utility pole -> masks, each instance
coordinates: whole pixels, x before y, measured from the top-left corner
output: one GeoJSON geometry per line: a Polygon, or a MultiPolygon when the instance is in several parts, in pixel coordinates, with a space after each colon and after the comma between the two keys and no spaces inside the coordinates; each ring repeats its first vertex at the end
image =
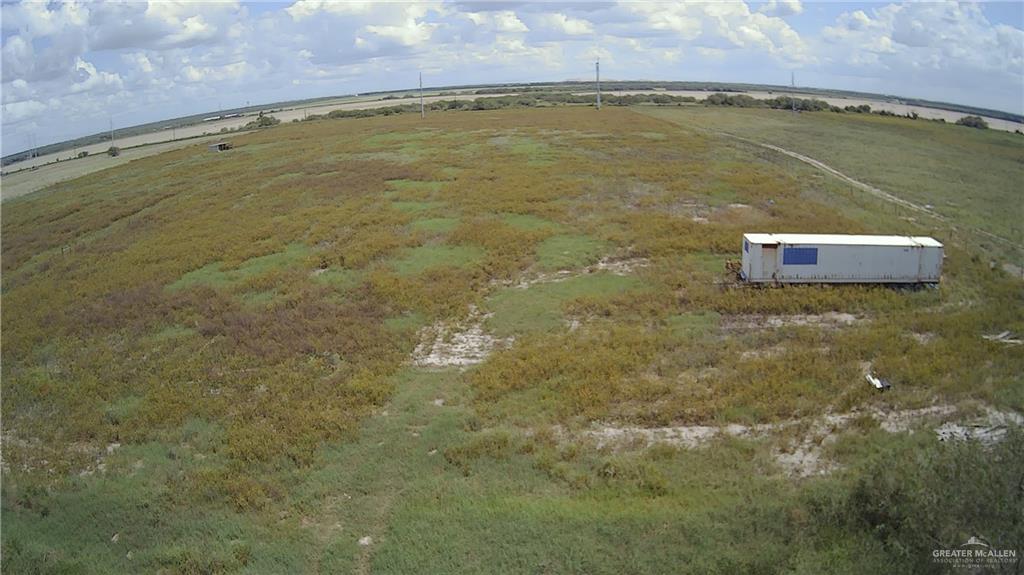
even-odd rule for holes
{"type": "Polygon", "coordinates": [[[425,118],[425,111],[423,94],[422,73],[421,71],[419,74],[419,94],[421,113],[421,118],[425,118]]]}
{"type": "Polygon", "coordinates": [[[795,91],[795,72],[791,71],[791,104],[792,112],[794,113],[796,112],[795,95],[793,92],[795,91]]]}
{"type": "Polygon", "coordinates": [[[111,146],[113,145],[114,137],[114,132],[113,128],[112,115],[109,119],[110,133],[110,138],[111,146]]]}
{"type": "Polygon", "coordinates": [[[601,96],[600,81],[600,77],[599,58],[595,63],[596,85],[597,89],[596,106],[597,110],[600,110],[601,106],[601,96]]]}

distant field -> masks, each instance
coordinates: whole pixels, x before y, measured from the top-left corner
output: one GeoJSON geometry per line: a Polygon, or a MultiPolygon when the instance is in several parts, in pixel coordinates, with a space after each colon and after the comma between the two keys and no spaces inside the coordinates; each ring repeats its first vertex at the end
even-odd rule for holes
{"type": "Polygon", "coordinates": [[[216,135],[212,136],[177,140],[125,149],[118,157],[113,157],[101,151],[85,158],[51,164],[34,170],[24,170],[3,176],[2,197],[5,200],[25,195],[48,187],[60,182],[77,178],[93,172],[124,164],[130,161],[162,153],[179,148],[194,146],[202,146],[223,137],[216,135]]]}
{"type": "MultiPolygon", "coordinates": [[[[166,144],[172,141],[186,140],[209,135],[216,137],[223,130],[238,130],[257,118],[256,112],[242,116],[209,121],[182,127],[172,130],[163,130],[124,137],[115,137],[113,143],[107,141],[44,155],[18,162],[6,167],[5,171],[18,171],[37,166],[41,169],[48,169],[55,166],[59,157],[63,162],[74,158],[77,152],[87,151],[92,155],[102,154],[112,145],[124,148],[130,148],[155,144],[166,144]]],[[[283,122],[289,122],[302,119],[309,115],[326,114],[335,110],[348,110],[380,108],[419,100],[388,99],[378,96],[373,97],[360,97],[340,98],[334,101],[319,102],[314,105],[289,108],[268,113],[283,122]]],[[[423,101],[428,102],[459,97],[451,96],[427,95],[423,101]]],[[[42,177],[50,177],[48,173],[42,177]]]]}
{"type": "MultiPolygon", "coordinates": [[[[940,119],[951,124],[968,114],[954,111],[918,105],[905,104],[891,101],[882,97],[875,98],[865,97],[856,98],[834,95],[781,90],[775,91],[750,90],[746,91],[730,91],[729,95],[744,94],[761,100],[787,96],[798,98],[814,98],[839,107],[869,105],[874,112],[887,111],[900,116],[916,113],[923,119],[940,119]]],[[[692,96],[701,101],[709,95],[709,91],[683,90],[625,90],[609,92],[608,93],[620,95],[641,94],[667,94],[679,96],[692,96]]],[[[1024,123],[983,116],[992,130],[1013,132],[1019,130],[1024,131],[1024,123]]]]}
{"type": "Polygon", "coordinates": [[[1024,293],[1021,282],[990,263],[990,249],[975,237],[903,212],[801,162],[717,133],[726,132],[791,148],[970,225],[1014,238],[1024,138],[917,120],[693,107],[513,109],[302,122],[232,137],[235,149],[216,155],[199,146],[176,149],[92,173],[4,203],[2,231],[2,567],[5,572],[140,573],[935,573],[932,550],[957,547],[980,533],[996,548],[1024,549],[1019,482],[1024,473],[1024,358],[1021,347],[982,336],[1024,333],[1024,293]],[[729,284],[723,264],[739,255],[741,233],[752,231],[936,234],[948,244],[941,288],[910,292],[864,286],[748,290],[729,284]],[[866,384],[866,372],[885,377],[894,387],[882,395],[866,384]]]}
{"type": "MultiPolygon", "coordinates": [[[[957,225],[983,229],[1008,240],[1015,248],[980,238],[978,242],[992,249],[998,258],[1010,257],[1019,264],[1024,255],[1024,213],[1020,186],[1009,184],[1021,176],[1024,159],[1024,135],[871,115],[811,113],[799,114],[776,110],[726,110],[711,108],[644,108],[653,116],[666,119],[686,128],[728,133],[779,146],[814,158],[860,180],[918,204],[928,206],[957,225]]],[[[949,227],[923,218],[921,224],[948,240],[949,227]]]]}

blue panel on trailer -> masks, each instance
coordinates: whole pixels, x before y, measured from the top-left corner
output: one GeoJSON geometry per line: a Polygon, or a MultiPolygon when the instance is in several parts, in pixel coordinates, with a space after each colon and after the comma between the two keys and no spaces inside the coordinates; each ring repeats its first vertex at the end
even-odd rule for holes
{"type": "Polygon", "coordinates": [[[746,240],[744,240],[744,250],[745,252],[749,252],[749,242],[746,240]]]}
{"type": "Polygon", "coordinates": [[[785,247],[783,254],[783,265],[817,265],[818,248],[812,248],[806,247],[802,248],[794,247],[785,247]]]}

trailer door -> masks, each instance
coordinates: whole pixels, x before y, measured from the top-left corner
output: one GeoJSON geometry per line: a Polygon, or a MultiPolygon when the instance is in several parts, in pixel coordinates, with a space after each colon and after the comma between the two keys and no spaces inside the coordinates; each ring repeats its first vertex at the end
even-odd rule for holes
{"type": "Polygon", "coordinates": [[[762,246],[762,278],[767,279],[775,279],[775,275],[777,270],[778,260],[778,244],[766,244],[762,246]]]}

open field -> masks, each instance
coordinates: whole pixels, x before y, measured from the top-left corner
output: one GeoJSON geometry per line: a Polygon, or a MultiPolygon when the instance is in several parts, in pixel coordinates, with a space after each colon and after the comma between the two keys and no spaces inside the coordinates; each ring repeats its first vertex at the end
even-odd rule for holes
{"type": "MultiPolygon", "coordinates": [[[[257,113],[242,116],[210,121],[178,128],[173,131],[164,130],[124,137],[115,137],[113,144],[109,141],[31,158],[11,165],[10,170],[23,170],[35,167],[55,166],[58,158],[64,161],[74,159],[78,152],[86,151],[91,155],[98,155],[103,153],[112,145],[125,149],[180,140],[187,140],[209,135],[217,135],[223,130],[238,130],[257,118],[257,113]]],[[[418,98],[412,99],[386,99],[382,97],[350,97],[309,106],[297,107],[278,110],[270,105],[268,109],[277,110],[269,113],[284,123],[304,119],[307,115],[326,114],[335,110],[348,110],[371,109],[392,106],[402,103],[418,102],[418,98]]],[[[457,99],[458,96],[425,95],[424,99],[426,103],[447,99],[457,99]]],[[[502,96],[508,94],[496,94],[492,97],[502,96]]]]}
{"type": "MultiPolygon", "coordinates": [[[[918,105],[910,105],[881,98],[857,98],[835,95],[809,94],[803,91],[733,91],[731,95],[745,94],[758,99],[768,99],[781,96],[800,98],[814,97],[840,107],[868,104],[875,111],[886,111],[899,115],[917,114],[922,118],[953,123],[968,114],[918,105]]],[[[399,94],[343,97],[307,105],[279,107],[272,105],[266,107],[273,115],[284,122],[302,119],[309,115],[324,115],[335,110],[373,109],[418,101],[413,91],[398,99],[399,94]]],[[[256,118],[256,113],[246,113],[245,115],[180,127],[173,131],[163,130],[117,138],[112,143],[122,148],[128,148],[219,133],[223,130],[236,130],[256,118]]],[[[13,164],[10,170],[17,171],[39,166],[55,165],[58,158],[65,160],[74,158],[78,151],[86,151],[93,155],[101,153],[111,146],[110,142],[102,142],[60,152],[42,155],[13,164]]],[[[612,90],[604,93],[611,95],[659,94],[677,96],[688,96],[702,100],[713,92],[706,90],[663,90],[612,90]]],[[[442,95],[433,91],[427,92],[423,100],[427,103],[450,99],[471,99],[476,97],[474,88],[445,90],[442,95]]],[[[1024,131],[1024,123],[983,116],[993,130],[1013,132],[1024,131]]],[[[509,87],[507,92],[488,93],[482,97],[503,97],[517,94],[514,87],[509,87]]],[[[57,181],[48,173],[39,178],[50,183],[57,181]]],[[[578,94],[593,94],[585,90],[573,90],[578,94]]]]}
{"type": "Polygon", "coordinates": [[[709,109],[648,109],[653,115],[688,127],[739,136],[774,145],[812,157],[846,174],[858,174],[858,179],[921,206],[947,219],[947,224],[895,206],[902,216],[920,218],[919,223],[944,240],[957,233],[956,227],[981,229],[1002,238],[1002,242],[980,237],[979,248],[999,259],[1008,258],[1019,266],[1024,260],[1024,212],[1020,186],[1011,183],[1021,175],[1021,137],[1015,134],[980,131],[962,127],[870,115],[794,114],[783,111],[728,111],[709,109]]]}
{"type": "Polygon", "coordinates": [[[216,155],[194,146],[149,156],[3,203],[3,401],[2,565],[4,572],[139,573],[942,573],[931,554],[983,535],[995,548],[1023,550],[1024,356],[1021,346],[983,336],[1024,333],[1023,284],[989,260],[1015,256],[968,233],[945,235],[951,225],[984,229],[1014,239],[1024,141],[1010,134],[889,118],[722,108],[645,106],[632,108],[555,107],[301,122],[231,137],[236,149],[216,155]],[[750,231],[936,234],[947,244],[943,283],[939,290],[907,291],[865,286],[747,290],[722,286],[724,261],[739,255],[741,233],[750,231]],[[797,150],[915,203],[932,204],[947,220],[918,218],[815,168],[721,132],[797,150]],[[878,394],[863,379],[868,371],[892,381],[892,390],[878,394]]]}
{"type": "Polygon", "coordinates": [[[176,140],[124,149],[119,156],[113,157],[103,152],[73,161],[64,161],[40,167],[34,170],[23,170],[4,176],[0,190],[3,199],[7,200],[35,192],[61,182],[81,177],[94,172],[121,165],[134,160],[181,148],[198,146],[204,149],[207,144],[223,137],[219,135],[176,140]]]}

